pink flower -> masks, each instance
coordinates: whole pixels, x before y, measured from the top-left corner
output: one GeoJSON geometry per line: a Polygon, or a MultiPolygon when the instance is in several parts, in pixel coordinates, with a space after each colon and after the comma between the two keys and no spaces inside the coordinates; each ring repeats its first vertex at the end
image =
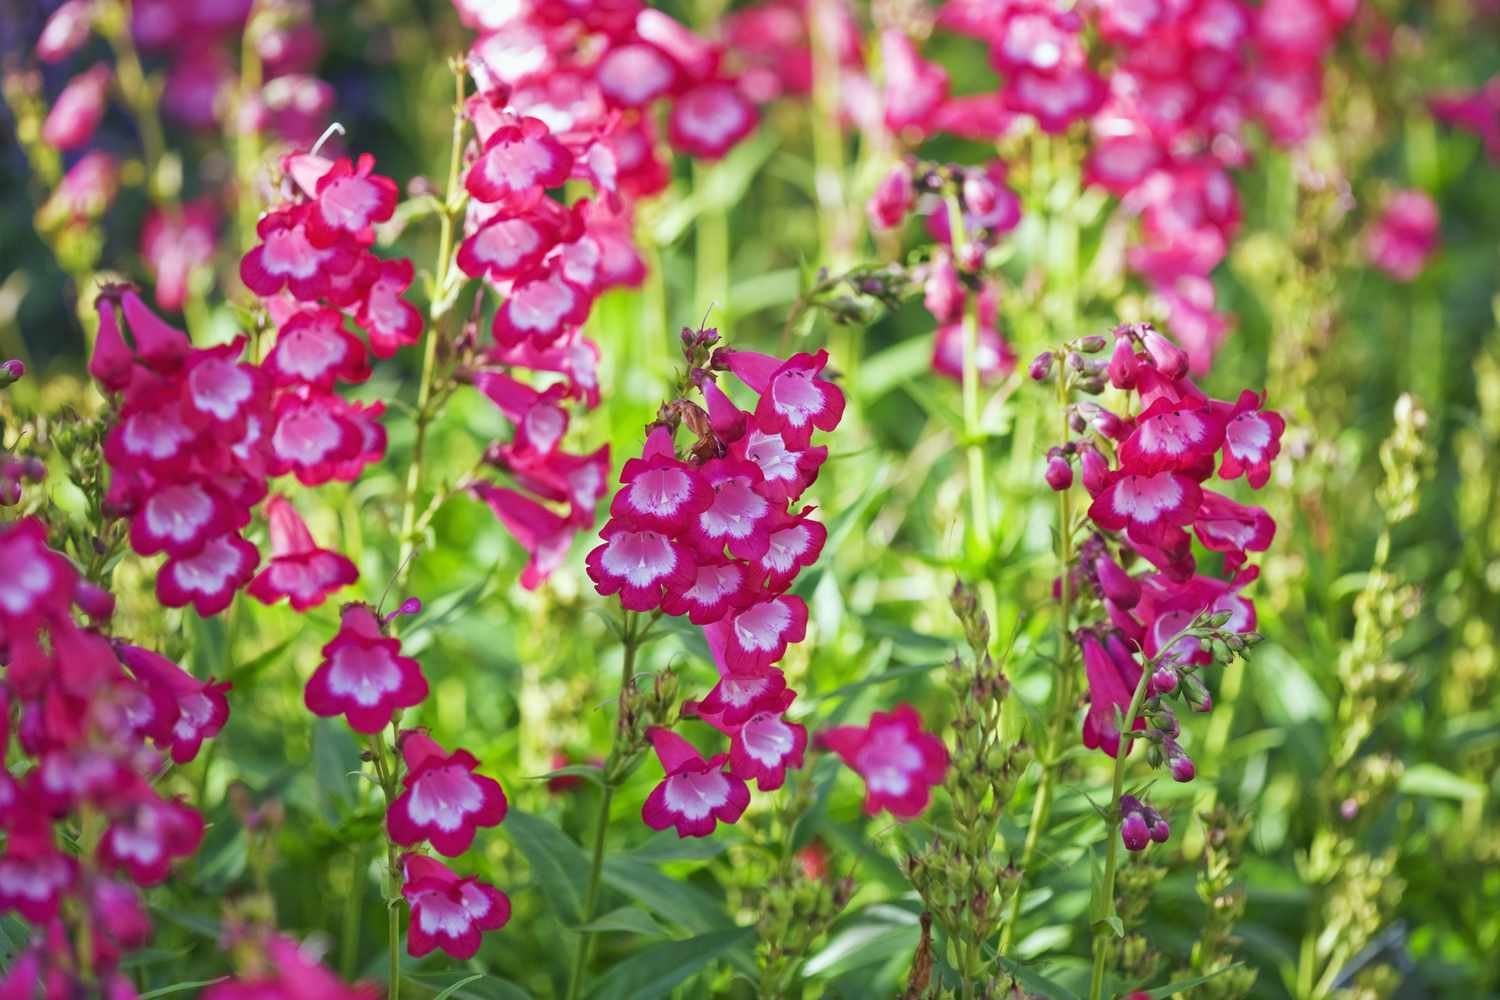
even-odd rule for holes
{"type": "Polygon", "coordinates": [[[691,622],[698,625],[707,625],[721,620],[732,610],[743,606],[752,599],[755,591],[750,571],[742,562],[712,558],[698,560],[695,580],[692,586],[680,592],[668,591],[663,597],[662,608],[666,613],[674,615],[687,615],[691,622]]]}
{"type": "Polygon", "coordinates": [[[782,671],[771,666],[758,672],[721,673],[720,680],[704,699],[696,703],[696,712],[705,717],[715,717],[730,727],[740,725],[753,716],[766,711],[779,711],[785,704],[786,682],[782,671]]]}
{"type": "Polygon", "coordinates": [[[472,196],[482,202],[520,201],[546,188],[559,186],[567,180],[573,166],[573,156],[540,118],[520,117],[500,126],[486,139],[484,151],[470,168],[464,184],[472,196]]]}
{"type": "Polygon", "coordinates": [[[109,65],[99,63],[73,78],[59,95],[43,122],[41,133],[42,140],[59,150],[68,151],[84,145],[92,136],[105,111],[112,75],[109,65]]]}
{"type": "Polygon", "coordinates": [[[764,598],[730,614],[710,628],[717,631],[724,644],[725,661],[731,673],[759,672],[780,660],[791,643],[799,642],[805,637],[809,611],[802,598],[792,595],[782,594],[764,598]]]}
{"type": "Polygon", "coordinates": [[[66,0],[48,18],[37,40],[34,51],[40,61],[50,64],[60,62],[79,49],[88,40],[94,15],[91,0],[66,0]]]}
{"type": "Polygon", "coordinates": [[[36,628],[44,618],[66,617],[77,579],[77,572],[66,558],[48,547],[46,526],[36,517],[27,517],[9,525],[0,525],[0,561],[8,568],[0,577],[0,633],[15,636],[36,628]]]}
{"type": "Polygon", "coordinates": [[[361,733],[376,733],[389,724],[396,710],[414,707],[426,698],[429,686],[416,660],[400,655],[400,640],[386,637],[369,605],[355,603],[344,606],[339,632],[322,650],[324,659],[307,683],[304,701],[311,712],[324,718],[343,713],[350,727],[361,733]]]}
{"type": "Polygon", "coordinates": [[[403,777],[404,791],[391,804],[387,816],[387,827],[393,843],[409,846],[427,839],[440,854],[452,857],[467,851],[479,827],[497,826],[507,814],[507,801],[497,781],[474,772],[480,762],[463,748],[446,755],[438,744],[420,730],[405,730],[398,741],[408,770],[403,777]]]}
{"type": "Polygon", "coordinates": [[[886,28],[879,37],[881,62],[884,73],[883,102],[885,127],[896,134],[909,129],[921,135],[931,130],[934,116],[948,96],[949,80],[944,68],[922,58],[912,40],[899,30],[886,28]]]}
{"type": "Polygon", "coordinates": [[[315,190],[308,193],[314,197],[306,217],[306,230],[309,241],[316,247],[330,247],[347,238],[366,245],[373,241],[373,225],[392,218],[398,197],[397,185],[390,178],[373,173],[374,158],[366,153],[359,156],[356,163],[342,157],[328,165],[316,182],[315,190]]]}
{"type": "Polygon", "coordinates": [[[492,217],[463,241],[458,250],[456,260],[460,268],[471,277],[486,275],[495,280],[513,279],[536,270],[546,256],[558,243],[562,221],[553,217],[553,213],[542,211],[543,206],[556,206],[555,202],[542,198],[534,208],[519,213],[501,212],[492,217]]]}
{"type": "Polygon", "coordinates": [[[558,261],[553,262],[518,279],[513,283],[510,293],[495,314],[492,324],[492,331],[497,343],[505,347],[513,347],[528,342],[543,348],[562,338],[569,328],[582,324],[586,319],[592,304],[592,297],[587,290],[568,279],[558,261]]]}
{"type": "Polygon", "coordinates": [[[1409,282],[1419,275],[1438,246],[1439,238],[1439,218],[1437,204],[1424,192],[1412,188],[1395,193],[1387,202],[1379,219],[1366,235],[1365,246],[1366,255],[1370,262],[1398,281],[1409,282]]]}
{"type": "Polygon", "coordinates": [[[287,287],[299,301],[311,302],[328,293],[335,276],[347,273],[356,261],[352,248],[339,244],[324,248],[313,245],[307,229],[310,206],[306,203],[292,203],[269,212],[257,224],[257,233],[263,242],[252,248],[241,260],[240,275],[247,288],[262,297],[270,296],[287,287]]]}
{"type": "Polygon", "coordinates": [[[1104,530],[1126,532],[1131,541],[1169,549],[1183,533],[1181,528],[1192,523],[1201,499],[1201,491],[1197,482],[1182,473],[1166,471],[1144,476],[1125,469],[1110,474],[1108,485],[1093,499],[1088,516],[1104,530]]]}
{"type": "Polygon", "coordinates": [[[372,354],[383,359],[392,357],[403,347],[417,343],[420,338],[423,324],[420,312],[402,297],[414,279],[414,269],[410,259],[380,260],[371,270],[372,278],[355,314],[356,321],[368,334],[372,354]]]}
{"type": "Polygon", "coordinates": [[[478,951],[483,932],[502,928],[510,919],[511,907],[508,897],[496,888],[472,877],[462,878],[436,859],[416,854],[406,854],[402,860],[404,879],[402,894],[411,908],[412,918],[408,933],[408,953],[418,958],[437,948],[460,960],[471,958],[478,951]]]}
{"type": "Polygon", "coordinates": [[[866,210],[873,227],[881,229],[892,229],[900,225],[915,205],[916,197],[911,168],[907,163],[901,162],[894,167],[879,184],[867,203],[866,210]]]}
{"type": "MultiPolygon", "coordinates": [[[[976,367],[982,382],[991,382],[1005,378],[1014,371],[1017,359],[1014,349],[992,323],[982,323],[977,329],[976,367]]],[[[955,322],[938,328],[934,336],[931,366],[935,373],[957,381],[962,381],[964,341],[965,336],[963,324],[955,322]]]]}
{"type": "Polygon", "coordinates": [[[819,745],[834,752],[864,779],[866,785],[865,812],[872,816],[884,808],[899,819],[916,818],[930,802],[931,788],[943,782],[949,763],[948,752],[941,739],[922,730],[920,717],[911,705],[901,704],[890,713],[874,712],[866,726],[845,725],[818,733],[819,745]]]}
{"type": "MultiPolygon", "coordinates": [[[[1123,717],[1129,706],[1140,677],[1141,667],[1117,633],[1109,633],[1105,645],[1093,633],[1085,631],[1079,637],[1090,695],[1090,705],[1083,724],[1083,744],[1090,749],[1101,749],[1112,758],[1118,755],[1120,740],[1120,731],[1117,716],[1123,717]]],[[[1145,719],[1138,716],[1133,723],[1133,730],[1145,729],[1145,719]]]]}
{"type": "Polygon", "coordinates": [[[224,495],[210,486],[196,480],[182,483],[166,484],[151,490],[132,518],[130,536],[132,547],[138,554],[149,555],[164,551],[173,557],[189,557],[201,552],[210,539],[238,530],[248,523],[249,511],[232,507],[224,495]]]}
{"type": "Polygon", "coordinates": [[[1268,481],[1271,461],[1279,454],[1281,437],[1285,428],[1285,421],[1277,412],[1263,409],[1264,398],[1250,390],[1244,390],[1237,401],[1226,415],[1222,461],[1218,475],[1229,481],[1243,474],[1252,488],[1259,489],[1268,481]]]}
{"type": "Polygon", "coordinates": [[[229,682],[204,681],[192,676],[163,656],[136,646],[122,644],[117,647],[119,658],[156,698],[164,700],[175,708],[169,738],[160,741],[179,765],[195,759],[203,741],[218,734],[228,719],[229,709],[225,693],[230,687],[229,682]]]}
{"type": "Polygon", "coordinates": [[[146,789],[137,801],[109,825],[100,841],[99,854],[101,863],[108,869],[123,869],[139,886],[148,887],[164,882],[174,859],[190,855],[196,851],[204,833],[203,819],[197,812],[179,801],[161,799],[146,789]]]}
{"type": "Polygon", "coordinates": [[[175,215],[155,208],[148,216],[141,233],[141,254],[155,281],[155,301],[160,308],[172,311],[181,309],[187,297],[190,280],[195,273],[211,266],[215,252],[217,211],[211,202],[199,201],[183,206],[175,215]]]}
{"type": "Polygon", "coordinates": [[[736,823],[749,803],[750,793],[743,779],[723,768],[728,755],[720,754],[706,761],[688,741],[667,729],[652,727],[648,734],[666,775],[647,797],[642,809],[643,821],[653,829],[662,830],[675,826],[680,837],[706,836],[713,832],[718,822],[736,823]]]}
{"type": "Polygon", "coordinates": [[[824,525],[808,516],[813,508],[806,508],[800,515],[780,514],[770,523],[766,551],[752,562],[757,574],[757,583],[767,591],[778,592],[788,588],[801,570],[814,564],[821,553],[827,538],[827,531],[824,525]]]}
{"type": "Polygon", "coordinates": [[[161,567],[157,580],[157,594],[162,603],[169,607],[181,607],[191,603],[199,615],[206,617],[228,608],[236,591],[253,577],[260,555],[256,548],[237,534],[227,533],[210,539],[194,554],[184,557],[173,556],[161,567]]]}
{"type": "Polygon", "coordinates": [[[621,473],[622,488],[616,493],[610,508],[612,520],[632,529],[661,531],[678,538],[694,520],[714,503],[715,493],[696,468],[674,458],[669,430],[658,426],[648,438],[643,456],[627,461],[621,473]]]}
{"type": "Polygon", "coordinates": [[[716,80],[703,83],[684,93],[674,101],[668,121],[668,139],[673,147],[685,153],[704,159],[719,159],[754,130],[758,122],[758,115],[753,105],[730,83],[716,80]]]}
{"type": "Polygon", "coordinates": [[[664,592],[680,593],[694,586],[696,579],[696,563],[690,551],[671,536],[655,530],[632,530],[620,522],[610,521],[599,533],[605,542],[591,551],[586,558],[587,571],[601,596],[619,594],[622,606],[631,611],[650,611],[661,606],[664,592]]]}
{"type": "Polygon", "coordinates": [[[1215,455],[1224,440],[1223,420],[1210,405],[1193,400],[1173,401],[1163,398],[1148,406],[1136,419],[1136,428],[1119,447],[1119,464],[1131,472],[1144,475],[1165,471],[1177,471],[1205,478],[1212,468],[1215,455]]]}
{"type": "Polygon", "coordinates": [[[796,448],[788,445],[782,434],[757,428],[750,429],[746,435],[732,446],[730,455],[751,462],[760,468],[764,482],[758,492],[767,499],[779,503],[796,500],[815,479],[828,454],[826,446],[796,448]]]}
{"type": "Polygon", "coordinates": [[[330,389],[336,381],[359,383],[368,379],[371,373],[365,345],[344,328],[343,317],[337,310],[327,308],[301,309],[280,325],[274,346],[263,364],[279,385],[306,385],[325,390],[330,389]]]}
{"type": "Polygon", "coordinates": [[[372,985],[349,987],[291,940],[276,934],[266,943],[263,967],[271,971],[252,976],[217,982],[205,989],[200,1000],[376,1000],[380,992],[372,985]]]}
{"type": "Polygon", "coordinates": [[[476,483],[469,488],[472,493],[487,504],[505,527],[531,556],[519,580],[526,589],[534,590],[558,568],[566,556],[577,528],[563,518],[532,500],[514,491],[483,483],[476,483]]]}
{"type": "Polygon", "coordinates": [[[273,604],[286,596],[294,610],[301,611],[322,604],[330,594],[358,580],[358,571],[347,557],[316,545],[305,523],[289,500],[277,494],[266,503],[266,512],[271,543],[272,558],[247,587],[247,593],[266,604],[273,604]]]}
{"type": "Polygon", "coordinates": [[[843,393],[832,383],[819,377],[829,361],[827,352],[821,350],[815,355],[799,353],[783,361],[767,355],[739,350],[728,352],[728,368],[745,384],[761,395],[755,413],[756,425],[764,432],[780,432],[788,448],[806,448],[814,428],[830,432],[836,428],[842,417],[845,404],[843,393]]]}
{"type": "MultiPolygon", "coordinates": [[[[365,430],[352,420],[346,404],[337,397],[318,393],[302,395],[287,392],[278,400],[268,433],[267,448],[271,471],[277,474],[293,473],[303,485],[315,486],[334,478],[351,478],[339,475],[347,463],[355,462],[366,451],[367,437],[365,430]]],[[[378,450],[383,452],[383,436],[378,450]]]]}
{"type": "Polygon", "coordinates": [[[516,427],[511,455],[529,464],[545,458],[556,449],[568,427],[568,415],[559,402],[564,390],[562,386],[555,386],[546,392],[540,392],[500,372],[482,371],[474,374],[474,385],[491,400],[516,427]]]}

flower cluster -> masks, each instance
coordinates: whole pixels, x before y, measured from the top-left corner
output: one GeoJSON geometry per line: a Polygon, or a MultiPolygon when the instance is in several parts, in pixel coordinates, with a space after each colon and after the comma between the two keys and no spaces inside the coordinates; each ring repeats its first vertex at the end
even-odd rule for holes
{"type": "Polygon", "coordinates": [[[309,710],[322,717],[343,716],[354,731],[375,738],[380,782],[387,799],[386,831],[391,844],[410,850],[399,861],[403,896],[412,911],[407,950],[417,958],[437,948],[465,960],[477,952],[483,931],[498,929],[508,922],[511,904],[503,892],[472,877],[461,877],[438,860],[415,851],[424,843],[448,858],[467,852],[479,828],[499,825],[509,808],[499,782],[476,772],[480,762],[465,749],[448,753],[421,729],[401,729],[395,739],[396,758],[387,763],[381,731],[396,724],[399,714],[424,702],[430,689],[417,660],[401,654],[401,640],[386,634],[384,626],[400,614],[416,611],[421,605],[413,600],[381,619],[369,605],[356,602],[343,606],[339,631],[322,649],[323,659],[305,686],[304,699],[309,710]]]}
{"type": "Polygon", "coordinates": [[[581,455],[561,447],[569,422],[568,402],[599,405],[598,347],[580,332],[596,298],[611,288],[637,286],[646,272],[631,237],[634,200],[659,192],[669,180],[668,165],[658,157],[654,107],[669,102],[667,138],[681,152],[701,158],[719,158],[754,129],[755,108],[720,69],[720,50],[663,13],[639,3],[514,5],[500,11],[470,0],[454,0],[463,22],[481,32],[469,53],[468,66],[481,91],[465,105],[477,139],[463,182],[470,199],[456,265],[469,277],[482,279],[504,298],[492,321],[493,341],[470,379],[515,427],[512,439],[488,449],[488,464],[508,474],[516,489],[480,482],[471,487],[530,554],[521,584],[534,589],[561,563],[575,534],[593,528],[598,504],[606,491],[610,466],[607,446],[581,455]],[[592,184],[595,195],[569,204],[546,193],[570,181],[592,184]],[[527,371],[562,376],[541,389],[519,376],[527,371]]]}
{"type": "Polygon", "coordinates": [[[269,478],[291,472],[308,485],[334,478],[351,481],[384,451],[384,432],[372,418],[379,411],[348,403],[319,384],[323,337],[339,345],[349,359],[343,367],[369,372],[362,345],[337,325],[295,319],[287,324],[270,356],[259,366],[243,360],[245,337],[214,348],[194,349],[185,333],[161,320],[130,287],[111,286],[98,297],[99,330],[89,370],[101,387],[119,399],[119,410],[104,443],[104,456],[112,471],[106,506],[109,513],[130,519],[130,544],[139,555],[167,555],[155,582],[159,600],[171,608],[191,604],[203,616],[224,610],[242,586],[267,603],[288,595],[299,610],[320,603],[328,593],[355,579],[354,566],[345,558],[317,547],[290,502],[275,497],[269,505],[273,559],[258,577],[259,551],[243,534],[255,505],[267,496],[269,478]]]}
{"type": "MultiPolygon", "coordinates": [[[[196,133],[229,129],[241,137],[262,136],[305,146],[318,135],[335,100],[332,86],[310,74],[321,53],[322,40],[305,7],[293,4],[257,14],[252,3],[240,1],[207,5],[179,0],[138,0],[128,6],[130,22],[119,24],[107,5],[85,0],[65,0],[47,20],[33,50],[38,61],[54,65],[84,54],[96,33],[118,44],[126,34],[132,50],[165,66],[159,93],[137,84],[135,76],[104,61],[93,61],[72,77],[52,102],[41,130],[41,140],[51,148],[69,154],[87,148],[104,117],[115,84],[134,113],[155,119],[158,112],[171,124],[196,133]],[[258,65],[251,77],[258,87],[246,94],[231,53],[241,51],[258,65]]],[[[195,277],[211,275],[220,215],[214,192],[186,205],[176,201],[182,179],[167,171],[145,178],[151,202],[139,235],[140,256],[153,283],[157,306],[170,312],[182,308],[195,277]]],[[[79,155],[59,182],[44,212],[52,225],[94,219],[105,212],[121,182],[120,162],[106,149],[94,149],[79,155]]],[[[218,181],[203,176],[203,187],[213,189],[218,181]]]]}
{"type": "MultiPolygon", "coordinates": [[[[1229,319],[1218,312],[1210,273],[1223,260],[1239,222],[1239,202],[1230,170],[1248,163],[1247,125],[1258,122],[1277,143],[1295,146],[1312,132],[1319,108],[1325,57],[1357,6],[1349,0],[1271,0],[1256,7],[1237,0],[1187,0],[1181,4],[1111,0],[1064,9],[1048,0],[956,0],[941,6],[935,27],[984,41],[1002,82],[996,92],[954,96],[944,68],[924,58],[914,42],[897,28],[884,28],[879,41],[883,87],[873,86],[856,66],[842,69],[840,83],[849,116],[868,131],[884,129],[911,144],[939,132],[993,144],[1028,119],[1044,132],[1057,134],[1085,121],[1092,135],[1083,175],[1087,182],[1122,199],[1126,212],[1139,218],[1138,233],[1128,255],[1128,266],[1151,286],[1188,352],[1194,371],[1202,373],[1228,330],[1229,319]]],[[[1000,193],[966,200],[970,230],[1003,230],[1015,224],[1014,199],[1003,190],[1003,166],[966,170],[965,189],[987,177],[1000,193]]],[[[868,208],[877,227],[897,225],[924,188],[919,171],[900,163],[877,190],[868,208]]],[[[930,216],[934,235],[943,243],[944,214],[930,216]]]]}
{"type": "Polygon", "coordinates": [[[45,984],[49,996],[74,995],[91,976],[114,996],[134,996],[119,967],[123,954],[146,943],[151,925],[137,890],[164,882],[175,862],[196,851],[205,830],[201,816],[182,801],[163,797],[154,787],[166,754],[179,765],[195,758],[204,740],[216,736],[227,720],[226,684],[197,679],[164,657],[105,634],[115,603],[108,593],[85,579],[65,556],[48,545],[46,525],[33,517],[0,528],[0,561],[7,569],[0,586],[0,660],[6,667],[0,694],[0,737],[8,740],[12,729],[28,767],[0,770],[0,826],[5,832],[5,850],[0,856],[0,911],[13,911],[34,927],[33,945],[14,962],[0,994],[31,996],[36,984],[45,984]],[[69,832],[79,837],[76,851],[63,847],[69,832]]]}
{"type": "Polygon", "coordinates": [[[826,528],[811,517],[812,508],[795,506],[827,457],[827,448],[811,444],[814,430],[833,431],[843,415],[844,394],[823,376],[827,352],[781,358],[718,347],[716,331],[683,331],[689,383],[699,386],[703,407],[682,397],[666,405],[647,437],[642,455],[626,463],[598,546],[587,557],[587,571],[601,595],[617,595],[625,610],[685,616],[702,629],[722,677],[705,698],[684,704],[684,712],[704,720],[730,737],[730,751],[706,761],[680,736],[659,728],[650,735],[667,776],[648,800],[642,816],[655,829],[675,826],[682,837],[708,835],[717,820],[733,823],[749,800],[747,780],[766,792],[782,786],[787,769],[800,767],[808,738],[805,729],[784,716],[794,696],[776,663],[805,635],[809,612],[804,600],[788,591],[800,571],[815,562],[826,540],[826,528]],[[714,379],[727,370],[759,397],[753,412],[741,411],[714,379]],[[684,424],[696,439],[679,458],[674,431],[684,424]]]}
{"type": "Polygon", "coordinates": [[[1083,743],[1115,757],[1121,750],[1120,724],[1149,665],[1144,709],[1131,721],[1149,743],[1152,764],[1168,764],[1175,780],[1191,781],[1196,768],[1177,740],[1179,728],[1166,699],[1176,693],[1195,711],[1208,711],[1212,700],[1197,673],[1217,659],[1216,649],[1243,650],[1256,625],[1255,605],[1240,591],[1259,574],[1248,558],[1269,548],[1276,526],[1266,510],[1239,503],[1205,485],[1215,472],[1225,481],[1243,477],[1252,489],[1263,487],[1279,450],[1285,421],[1248,389],[1234,403],[1209,398],[1189,380],[1187,354],[1146,324],[1119,326],[1109,359],[1083,357],[1108,345],[1105,337],[1083,337],[1060,364],[1047,354],[1032,366],[1033,377],[1081,378],[1093,392],[1103,389],[1103,379],[1129,396],[1133,415],[1123,416],[1093,402],[1076,403],[1070,411],[1070,427],[1078,436],[1050,450],[1046,480],[1056,490],[1071,488],[1075,463],[1092,501],[1087,514],[1095,530],[1081,546],[1068,583],[1073,594],[1096,600],[1105,620],[1078,633],[1091,699],[1083,727],[1083,743]],[[1223,555],[1227,581],[1199,574],[1189,530],[1206,550],[1223,555]]]}

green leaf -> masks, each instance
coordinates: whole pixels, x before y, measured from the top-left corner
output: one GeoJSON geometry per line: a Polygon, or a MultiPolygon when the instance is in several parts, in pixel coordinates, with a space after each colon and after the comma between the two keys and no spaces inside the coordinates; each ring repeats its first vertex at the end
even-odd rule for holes
{"type": "Polygon", "coordinates": [[[178,983],[152,990],[139,994],[139,1000],[151,1000],[155,998],[197,989],[225,981],[228,977],[223,976],[213,979],[178,983]]]}
{"type": "Polygon", "coordinates": [[[559,777],[577,776],[602,787],[603,783],[603,777],[599,766],[591,764],[578,764],[563,767],[540,775],[532,776],[530,780],[543,781],[559,777]]]}
{"type": "Polygon", "coordinates": [[[568,924],[580,923],[587,873],[591,864],[582,849],[553,824],[537,816],[513,809],[508,816],[504,828],[530,865],[533,880],[539,885],[544,896],[553,903],[562,922],[568,924]]]}
{"type": "Polygon", "coordinates": [[[603,932],[619,932],[636,934],[652,937],[663,937],[668,936],[666,931],[648,912],[636,907],[626,905],[574,929],[580,932],[596,933],[603,932]]]}
{"type": "Polygon", "coordinates": [[[320,801],[331,823],[335,824],[342,815],[355,802],[355,795],[349,774],[362,770],[360,746],[342,723],[320,717],[314,722],[312,746],[314,771],[320,801]]]}
{"type": "Polygon", "coordinates": [[[732,830],[704,838],[682,838],[669,830],[651,837],[644,844],[622,855],[628,860],[648,864],[656,864],[678,861],[704,861],[718,856],[741,839],[732,830]]]}
{"type": "Polygon", "coordinates": [[[433,1000],[447,1000],[451,997],[460,989],[464,986],[477,980],[484,978],[484,973],[477,973],[457,981],[450,985],[435,996],[433,1000]]]}
{"type": "Polygon", "coordinates": [[[297,637],[293,636],[273,646],[264,652],[236,667],[228,679],[235,685],[236,689],[241,689],[258,674],[277,659],[290,647],[297,637]]]}
{"type": "Polygon", "coordinates": [[[720,901],[692,884],[665,875],[653,866],[623,857],[606,859],[604,867],[604,882],[651,910],[660,917],[697,934],[733,926],[720,901]]]}
{"type": "Polygon", "coordinates": [[[599,986],[590,996],[595,1000],[649,1000],[667,995],[673,989],[710,965],[722,956],[750,940],[755,932],[749,927],[719,931],[684,940],[664,942],[647,948],[612,967],[599,986]]]}
{"type": "Polygon", "coordinates": [[[1000,966],[1024,988],[1029,992],[1039,994],[1052,1000],[1081,1000],[1078,996],[1066,988],[1040,974],[1028,967],[1005,956],[998,956],[996,960],[1000,966]]]}
{"type": "Polygon", "coordinates": [[[1444,798],[1457,800],[1482,799],[1485,794],[1485,787],[1478,782],[1459,776],[1435,763],[1417,763],[1406,769],[1399,781],[1399,790],[1406,794],[1434,798],[1444,798]]]}
{"type": "Polygon", "coordinates": [[[1178,993],[1183,993],[1217,977],[1227,973],[1241,966],[1242,962],[1235,962],[1223,968],[1203,976],[1171,983],[1171,984],[1146,991],[1148,996],[1155,1000],[1164,1000],[1178,993]]]}

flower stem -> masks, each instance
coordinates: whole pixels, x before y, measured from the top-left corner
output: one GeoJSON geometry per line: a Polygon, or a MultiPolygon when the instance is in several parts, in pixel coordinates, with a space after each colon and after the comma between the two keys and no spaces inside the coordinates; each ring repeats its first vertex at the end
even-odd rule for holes
{"type": "MultiPolygon", "coordinates": [[[[386,899],[388,931],[389,966],[388,977],[388,1000],[398,1000],[400,985],[400,950],[401,878],[400,859],[396,845],[387,838],[387,869],[388,887],[386,899]]],[[[387,746],[381,733],[369,736],[371,752],[384,797],[387,811],[397,795],[399,762],[387,758],[387,746]]]]}
{"type": "Polygon", "coordinates": [[[400,544],[395,580],[398,585],[403,584],[410,572],[410,566],[417,542],[416,522],[428,431],[436,410],[433,402],[438,343],[442,336],[442,321],[451,307],[452,297],[449,285],[452,262],[455,221],[463,202],[459,181],[463,149],[465,78],[463,69],[454,67],[456,98],[454,107],[449,167],[444,197],[439,215],[440,235],[427,328],[424,335],[423,360],[419,382],[415,421],[415,437],[404,488],[400,522],[400,544]]]}
{"type": "MultiPolygon", "coordinates": [[[[1117,870],[1119,841],[1118,832],[1121,822],[1119,803],[1123,790],[1126,760],[1133,746],[1132,731],[1146,697],[1153,669],[1153,662],[1148,662],[1143,667],[1129,706],[1121,722],[1120,743],[1114,762],[1111,801],[1106,816],[1106,860],[1100,896],[1110,913],[1114,913],[1114,893],[1117,870]]],[[[1089,1000],[1101,1000],[1106,962],[1112,945],[1105,933],[1113,931],[1096,920],[1093,925],[1093,961],[1089,1000]]],[[[1170,644],[1163,649],[1172,649],[1170,644]]]]}
{"type": "MultiPolygon", "coordinates": [[[[980,417],[981,411],[979,395],[977,291],[966,294],[963,322],[962,394],[965,449],[967,458],[973,534],[986,556],[991,545],[990,512],[981,436],[980,417]]],[[[962,259],[967,243],[963,213],[956,194],[950,192],[945,198],[955,265],[962,259]]]]}
{"type": "MultiPolygon", "coordinates": [[[[621,735],[627,725],[624,709],[626,697],[634,678],[636,653],[649,626],[640,627],[641,615],[626,611],[622,632],[623,652],[618,703],[620,708],[609,758],[603,770],[604,779],[596,822],[589,879],[580,922],[585,925],[593,919],[601,886],[607,831],[615,787],[620,779],[615,773],[615,767],[622,749],[621,735]]],[[[593,932],[582,931],[566,995],[567,1000],[576,1000],[593,950],[593,932]]]]}
{"type": "MultiPolygon", "coordinates": [[[[1009,916],[1002,930],[998,950],[1002,956],[1008,953],[1021,912],[1023,889],[1041,837],[1048,823],[1054,791],[1063,727],[1071,711],[1073,696],[1072,654],[1074,646],[1070,634],[1073,593],[1071,588],[1072,540],[1073,535],[1071,489],[1058,491],[1058,514],[1057,537],[1060,590],[1057,636],[1058,646],[1053,709],[1038,762],[1041,769],[1031,815],[1019,865],[1019,879],[1011,902],[1009,916]]],[[[1057,382],[1063,441],[1068,437],[1068,391],[1065,373],[1060,373],[1057,382]]]]}

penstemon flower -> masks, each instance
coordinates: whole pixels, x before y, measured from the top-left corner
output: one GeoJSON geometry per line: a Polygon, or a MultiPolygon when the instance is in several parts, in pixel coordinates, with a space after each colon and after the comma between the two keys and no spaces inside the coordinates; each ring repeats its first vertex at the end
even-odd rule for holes
{"type": "Polygon", "coordinates": [[[903,704],[888,713],[876,711],[865,726],[841,726],[819,732],[817,739],[820,745],[834,752],[865,781],[867,792],[863,808],[871,815],[885,809],[899,819],[911,819],[921,814],[929,803],[932,788],[943,783],[949,764],[948,750],[940,739],[923,730],[921,719],[912,706],[903,704]]]}

